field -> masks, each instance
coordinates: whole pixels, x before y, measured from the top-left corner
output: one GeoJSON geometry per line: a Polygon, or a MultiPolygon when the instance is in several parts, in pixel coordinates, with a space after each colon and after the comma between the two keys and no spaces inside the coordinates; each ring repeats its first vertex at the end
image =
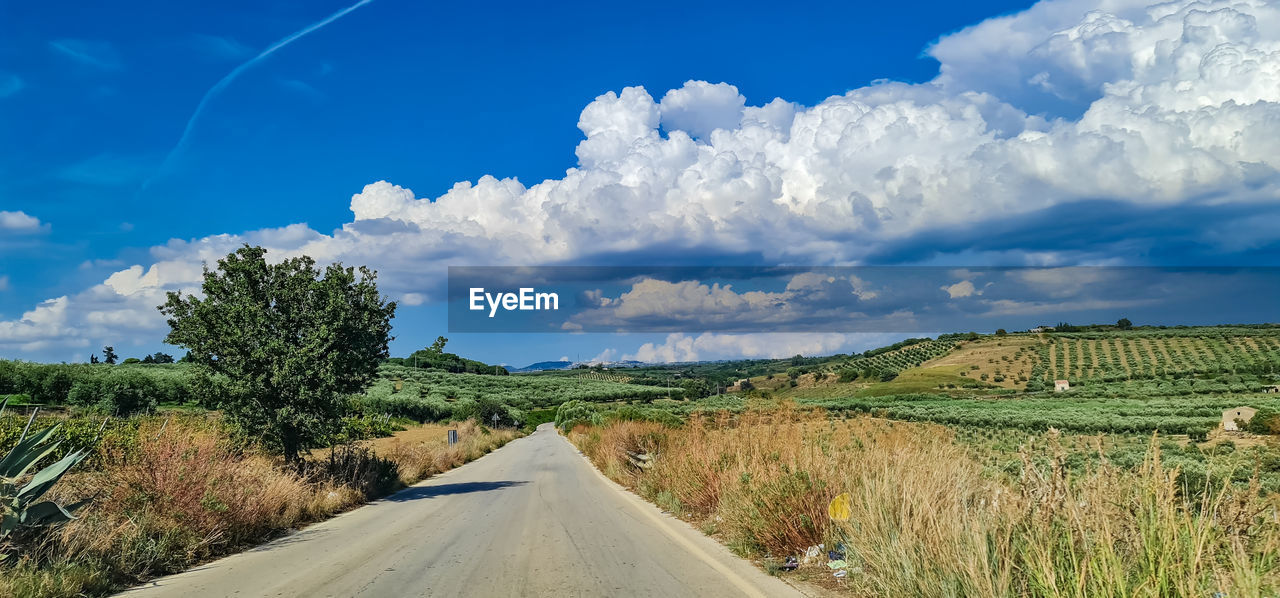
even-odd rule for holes
{"type": "Polygon", "coordinates": [[[1021,450],[1004,474],[994,476],[973,448],[974,438],[959,439],[948,427],[859,417],[845,421],[787,408],[692,418],[677,429],[650,422],[617,420],[599,427],[578,426],[568,434],[602,471],[660,506],[687,519],[743,555],[764,560],[778,574],[800,577],[854,596],[1271,596],[1280,586],[1280,525],[1275,516],[1279,503],[1252,484],[1217,484],[1180,477],[1178,465],[1164,461],[1163,442],[1149,440],[1134,463],[1069,464],[1075,442],[1050,434],[1041,439],[1042,448],[1021,450]],[[827,504],[843,495],[847,515],[833,520],[827,504]],[[790,574],[779,570],[786,557],[795,557],[800,567],[790,574]],[[652,465],[638,468],[628,454],[651,455],[652,465]],[[1183,490],[1201,483],[1193,496],[1183,490]]]}
{"type": "Polygon", "coordinates": [[[1227,328],[1188,329],[1006,335],[957,340],[938,356],[939,340],[890,350],[869,359],[831,361],[817,366],[818,372],[799,375],[793,384],[778,376],[752,378],[753,389],[744,393],[837,411],[872,413],[895,419],[1028,430],[1058,429],[1076,432],[1189,434],[1201,438],[1220,425],[1222,411],[1239,406],[1280,409],[1280,393],[1266,392],[1280,382],[1280,338],[1275,329],[1227,328]],[[848,372],[850,362],[872,364],[875,360],[905,368],[884,376],[827,375],[822,372],[848,372]],[[1051,391],[1055,379],[1068,379],[1072,389],[1062,393],[1051,391]]]}
{"type": "Polygon", "coordinates": [[[526,421],[525,413],[531,410],[555,407],[565,401],[612,402],[635,400],[648,401],[675,393],[679,397],[682,390],[653,386],[645,386],[581,375],[573,376],[545,376],[460,374],[390,365],[380,367],[377,381],[357,401],[365,412],[382,413],[424,421],[436,421],[454,418],[480,417],[486,421],[495,413],[504,426],[526,421]]]}
{"type": "Polygon", "coordinates": [[[645,410],[596,406],[593,412],[563,410],[557,421],[604,472],[664,508],[683,516],[741,553],[778,565],[790,555],[803,562],[795,575],[852,595],[1079,596],[1258,596],[1280,588],[1280,410],[1280,337],[1272,326],[1175,329],[1099,330],[992,336],[957,335],[765,372],[733,394],[681,401],[656,400],[645,410]],[[1241,433],[1221,430],[1223,411],[1245,406],[1256,408],[1263,424],[1241,433]],[[839,492],[850,493],[853,515],[848,522],[831,520],[825,506],[839,492]],[[839,547],[842,559],[804,555],[816,544],[839,547]],[[653,465],[640,468],[626,454],[650,454],[653,465]],[[1054,392],[1055,379],[1069,379],[1071,390],[1054,392]]]}
{"type": "Polygon", "coordinates": [[[822,370],[836,373],[846,380],[879,378],[884,382],[905,370],[923,365],[931,360],[950,353],[957,345],[956,334],[950,338],[928,339],[913,339],[884,348],[869,351],[861,355],[847,359],[834,361],[823,364],[822,370]]]}
{"type": "Polygon", "coordinates": [[[1043,341],[1032,335],[1017,335],[1013,336],[984,338],[980,340],[960,343],[954,350],[946,355],[922,365],[924,370],[948,367],[960,368],[956,373],[964,372],[965,377],[1003,388],[1018,389],[1025,388],[1038,357],[1037,348],[1043,341]]]}
{"type": "Polygon", "coordinates": [[[1045,373],[1046,379],[1065,379],[1077,382],[1110,382],[1138,378],[1186,377],[1207,374],[1272,374],[1280,372],[1280,336],[1251,334],[1240,331],[1216,331],[1187,334],[1164,333],[1104,334],[1053,334],[1049,344],[1041,348],[1040,357],[1046,364],[1045,373]]]}
{"type": "MultiPolygon", "coordinates": [[[[725,540],[739,552],[777,564],[819,543],[845,551],[845,578],[833,578],[824,558],[811,559],[796,573],[839,591],[867,595],[1256,595],[1279,590],[1280,393],[1267,392],[1276,385],[1280,336],[1275,328],[1223,328],[1104,330],[987,336],[969,333],[906,341],[860,354],[612,369],[594,368],[532,374],[468,373],[384,363],[366,392],[343,397],[343,426],[323,436],[300,470],[286,464],[217,415],[218,395],[186,365],[50,365],[0,361],[0,391],[43,406],[36,427],[61,423],[52,459],[93,441],[105,416],[113,414],[91,456],[55,493],[63,502],[99,494],[86,516],[48,535],[23,539],[22,561],[8,565],[0,593],[39,596],[95,594],[236,550],[477,456],[538,423],[554,420],[605,473],[725,540]],[[1219,426],[1224,410],[1246,406],[1260,410],[1249,432],[1225,432],[1219,426]],[[849,492],[858,519],[832,521],[825,506],[838,492],[849,492]],[[469,435],[463,454],[443,442],[446,420],[469,435]],[[627,453],[651,455],[653,467],[637,467],[627,453]],[[1070,379],[1071,390],[1053,392],[1054,379],[1070,379]],[[259,499],[236,493],[254,487],[259,499]],[[745,378],[731,393],[716,392],[745,378]]],[[[13,445],[26,420],[12,413],[0,418],[0,450],[13,445]]]]}
{"type": "Polygon", "coordinates": [[[849,399],[801,400],[799,404],[825,408],[834,411],[847,410],[909,421],[928,421],[937,423],[1040,431],[1052,428],[1079,432],[1102,433],[1143,434],[1159,431],[1165,434],[1194,434],[1201,438],[1220,423],[1223,410],[1243,405],[1280,408],[1280,400],[1273,395],[1238,396],[1234,395],[1197,397],[1193,399],[1169,398],[1122,398],[1086,399],[1049,396],[1026,397],[997,395],[979,398],[955,398],[937,394],[918,394],[849,399]]]}
{"type": "MultiPolygon", "coordinates": [[[[380,367],[377,378],[365,393],[352,398],[354,416],[388,415],[424,422],[475,417],[478,402],[500,405],[484,413],[498,412],[510,426],[528,410],[554,407],[567,400],[581,400],[593,402],[646,401],[661,397],[682,396],[683,389],[628,383],[632,376],[586,371],[567,376],[539,376],[460,373],[387,364],[380,367]]],[[[0,397],[12,396],[11,405],[37,405],[47,409],[72,408],[104,414],[126,415],[181,408],[216,407],[218,400],[209,388],[202,388],[191,367],[184,364],[149,365],[63,364],[39,364],[0,360],[0,397]]]]}

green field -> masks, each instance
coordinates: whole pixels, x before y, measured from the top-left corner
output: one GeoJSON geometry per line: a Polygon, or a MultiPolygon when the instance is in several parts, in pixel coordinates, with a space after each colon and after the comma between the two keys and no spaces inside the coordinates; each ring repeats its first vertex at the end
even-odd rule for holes
{"type": "Polygon", "coordinates": [[[650,401],[673,393],[679,397],[681,390],[657,386],[646,386],[580,376],[499,376],[476,374],[459,374],[392,365],[385,365],[378,369],[378,380],[356,401],[365,412],[383,413],[425,421],[431,421],[476,415],[475,411],[480,408],[488,409],[484,415],[488,417],[495,413],[507,422],[525,420],[524,413],[536,409],[543,409],[573,400],[600,403],[624,401],[650,401]]]}
{"type": "Polygon", "coordinates": [[[1110,382],[1140,378],[1171,378],[1192,377],[1206,374],[1239,373],[1262,375],[1280,373],[1280,334],[1273,330],[1227,329],[1194,329],[1190,331],[1159,331],[1103,334],[1099,333],[1055,334],[1039,349],[1045,380],[1064,379],[1080,382],[1110,382]]]}

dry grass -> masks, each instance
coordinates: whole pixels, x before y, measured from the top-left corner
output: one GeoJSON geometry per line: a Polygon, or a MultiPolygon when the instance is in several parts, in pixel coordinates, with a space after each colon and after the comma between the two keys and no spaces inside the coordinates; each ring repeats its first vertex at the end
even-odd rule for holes
{"type": "Polygon", "coordinates": [[[176,421],[162,428],[160,421],[143,423],[135,446],[112,448],[101,470],[67,477],[56,491],[64,502],[94,497],[79,519],[41,537],[32,538],[19,562],[8,565],[0,579],[0,596],[73,596],[102,594],[122,585],[177,571],[270,538],[286,530],[324,519],[390,490],[462,464],[505,444],[517,435],[514,431],[492,431],[468,422],[458,425],[461,441],[453,447],[413,440],[380,444],[376,454],[352,450],[331,462],[319,459],[302,472],[236,444],[217,423],[193,419],[176,421]]]}
{"type": "Polygon", "coordinates": [[[1036,338],[1028,336],[1006,336],[959,343],[956,348],[947,354],[923,364],[920,369],[950,366],[961,366],[966,369],[976,364],[979,368],[966,370],[966,377],[981,381],[981,374],[988,374],[987,383],[1006,388],[1026,388],[1026,383],[1019,380],[1019,376],[1030,374],[1035,361],[1035,350],[1040,341],[1036,338]],[[995,375],[1004,375],[1004,381],[994,382],[995,375]]]}
{"type": "Polygon", "coordinates": [[[842,587],[853,594],[871,596],[1211,596],[1218,592],[1231,597],[1273,594],[1280,585],[1280,525],[1277,499],[1260,496],[1257,488],[1209,488],[1201,501],[1189,503],[1180,495],[1176,471],[1163,468],[1155,441],[1143,467],[1125,472],[1106,464],[1080,477],[1069,476],[1060,450],[1049,465],[1026,463],[1020,481],[1013,485],[989,477],[943,427],[860,418],[842,422],[788,408],[772,412],[696,419],[678,430],[647,423],[620,422],[601,429],[581,428],[570,435],[604,472],[664,506],[691,516],[743,554],[781,559],[814,544],[845,545],[851,569],[842,587]],[[843,491],[850,494],[852,515],[847,523],[832,522],[825,511],[829,500],[843,491]],[[652,468],[635,468],[624,451],[656,454],[652,468]]]}
{"type": "Polygon", "coordinates": [[[516,432],[512,430],[488,430],[470,421],[448,426],[429,424],[413,430],[408,434],[372,441],[377,453],[397,463],[401,482],[408,485],[435,474],[443,472],[475,459],[503,445],[516,437],[516,432]],[[447,432],[450,428],[458,430],[460,441],[452,447],[447,446],[447,432]]]}

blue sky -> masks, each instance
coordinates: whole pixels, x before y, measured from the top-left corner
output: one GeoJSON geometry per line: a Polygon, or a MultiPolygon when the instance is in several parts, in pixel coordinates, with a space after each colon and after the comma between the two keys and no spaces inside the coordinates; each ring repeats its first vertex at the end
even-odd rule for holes
{"type": "MultiPolygon", "coordinates": [[[[219,80],[275,43],[350,5],[330,2],[64,5],[0,5],[0,139],[0,291],[0,356],[82,361],[105,343],[136,352],[158,349],[164,323],[148,311],[164,289],[191,288],[191,268],[243,241],[379,268],[390,296],[401,301],[394,348],[403,354],[444,332],[444,310],[435,294],[448,264],[648,264],[662,263],[1034,265],[1209,264],[1275,265],[1280,234],[1263,223],[1276,217],[1277,41],[1275,8],[1263,4],[1205,12],[1180,1],[1149,9],[1147,2],[1109,1],[776,4],[584,3],[438,6],[375,0],[259,59],[209,99],[181,149],[173,151],[198,104],[219,80]]],[[[640,343],[667,343],[663,335],[452,335],[454,348],[479,358],[511,363],[599,354],[632,355],[640,343]]],[[[883,339],[800,337],[780,342],[712,337],[697,358],[753,356],[766,349],[852,350],[883,339]]]]}

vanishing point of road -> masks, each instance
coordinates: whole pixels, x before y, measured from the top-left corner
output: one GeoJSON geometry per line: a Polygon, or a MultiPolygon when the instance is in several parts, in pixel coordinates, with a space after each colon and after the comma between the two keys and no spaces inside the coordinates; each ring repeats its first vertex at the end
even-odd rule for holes
{"type": "Polygon", "coordinates": [[[659,597],[800,596],[799,591],[736,557],[718,543],[606,480],[547,423],[537,431],[477,460],[378,501],[255,548],[124,592],[126,598],[175,597],[495,597],[519,596],[584,597],[649,596],[659,597]]]}

